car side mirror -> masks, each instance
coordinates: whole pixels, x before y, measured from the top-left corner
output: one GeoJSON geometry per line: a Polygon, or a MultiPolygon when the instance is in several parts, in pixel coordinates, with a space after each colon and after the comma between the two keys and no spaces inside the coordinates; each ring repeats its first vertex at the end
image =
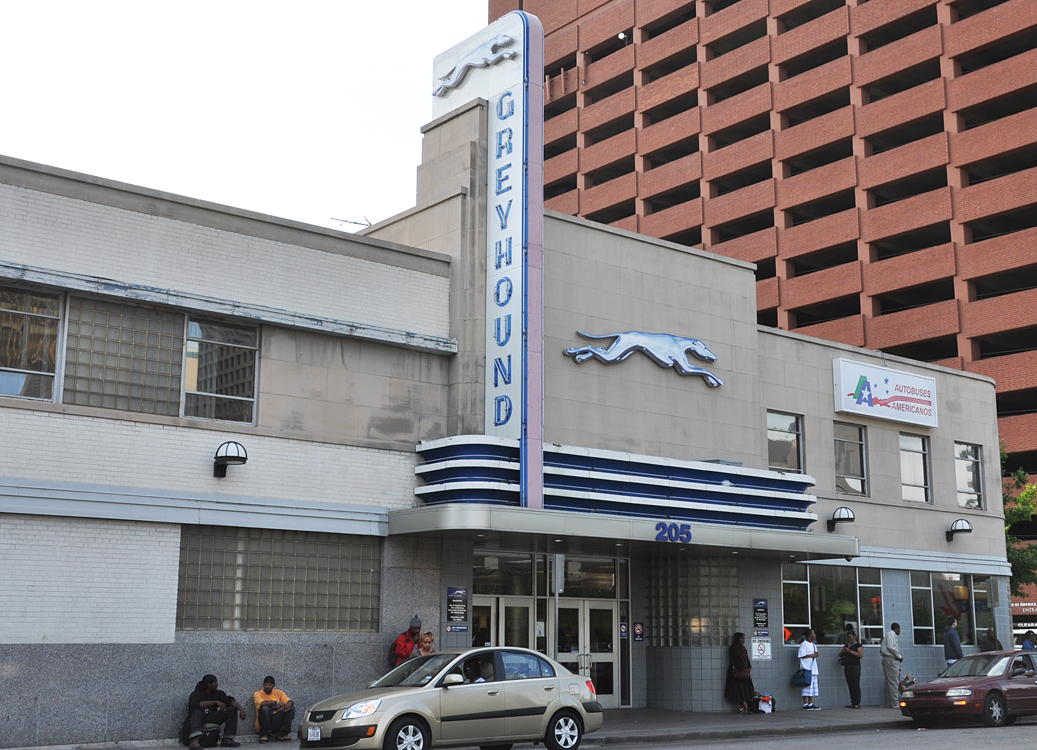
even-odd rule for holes
{"type": "Polygon", "coordinates": [[[464,680],[463,676],[458,674],[447,674],[444,678],[441,684],[444,687],[450,687],[448,686],[463,684],[464,680]]]}
{"type": "Polygon", "coordinates": [[[1037,672],[1036,674],[1034,670],[1028,670],[1024,672],[1024,676],[1027,677],[1032,677],[1037,676],[1037,672]]]}

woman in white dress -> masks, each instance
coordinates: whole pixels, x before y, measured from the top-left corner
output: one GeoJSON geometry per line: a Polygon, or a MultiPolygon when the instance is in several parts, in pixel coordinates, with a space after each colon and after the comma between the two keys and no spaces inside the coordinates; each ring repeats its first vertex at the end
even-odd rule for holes
{"type": "Polygon", "coordinates": [[[818,667],[817,663],[818,651],[815,632],[811,629],[807,631],[805,639],[800,645],[798,653],[800,668],[809,671],[812,679],[809,686],[802,688],[803,710],[821,710],[818,706],[814,705],[813,698],[819,696],[818,679],[818,667]]]}

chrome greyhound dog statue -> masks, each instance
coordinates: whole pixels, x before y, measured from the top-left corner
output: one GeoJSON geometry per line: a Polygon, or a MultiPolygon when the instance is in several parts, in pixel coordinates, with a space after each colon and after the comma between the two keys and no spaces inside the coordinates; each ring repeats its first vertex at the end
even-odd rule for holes
{"type": "Polygon", "coordinates": [[[445,75],[437,79],[443,83],[433,91],[433,96],[439,97],[443,96],[451,89],[459,85],[470,68],[481,68],[490,66],[502,59],[510,59],[516,56],[517,52],[509,50],[494,51],[499,47],[505,47],[513,43],[513,39],[509,36],[501,34],[481,45],[467,55],[453,68],[445,75]]]}
{"type": "Polygon", "coordinates": [[[622,362],[636,351],[642,351],[661,367],[672,367],[681,375],[701,375],[709,387],[723,386],[723,381],[705,369],[692,365],[688,357],[688,352],[698,359],[709,362],[717,362],[717,357],[700,339],[679,337],[667,334],[652,334],[634,331],[596,336],[579,331],[580,336],[593,339],[616,338],[608,349],[590,346],[567,348],[565,354],[572,357],[579,364],[593,357],[607,364],[622,362]]]}

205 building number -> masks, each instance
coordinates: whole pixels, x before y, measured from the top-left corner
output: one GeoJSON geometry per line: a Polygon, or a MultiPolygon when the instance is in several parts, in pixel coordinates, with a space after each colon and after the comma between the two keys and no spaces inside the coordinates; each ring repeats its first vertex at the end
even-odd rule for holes
{"type": "Polygon", "coordinates": [[[657,532],[656,541],[690,543],[692,539],[690,524],[683,524],[660,522],[655,527],[657,532]]]}

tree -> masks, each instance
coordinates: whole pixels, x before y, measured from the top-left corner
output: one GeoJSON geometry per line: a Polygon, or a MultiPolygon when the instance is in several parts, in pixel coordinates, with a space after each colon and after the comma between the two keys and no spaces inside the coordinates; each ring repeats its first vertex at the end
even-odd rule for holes
{"type": "Polygon", "coordinates": [[[1003,500],[1006,534],[1007,556],[1012,568],[1012,578],[1011,591],[1014,596],[1021,596],[1023,586],[1030,584],[1037,584],[1037,544],[1028,544],[1010,533],[1014,524],[1031,522],[1037,510],[1037,485],[1027,484],[1028,476],[1021,468],[1010,474],[1005,471],[1007,452],[1002,441],[1000,448],[1002,472],[1003,476],[1011,481],[1002,483],[1003,500]]]}

